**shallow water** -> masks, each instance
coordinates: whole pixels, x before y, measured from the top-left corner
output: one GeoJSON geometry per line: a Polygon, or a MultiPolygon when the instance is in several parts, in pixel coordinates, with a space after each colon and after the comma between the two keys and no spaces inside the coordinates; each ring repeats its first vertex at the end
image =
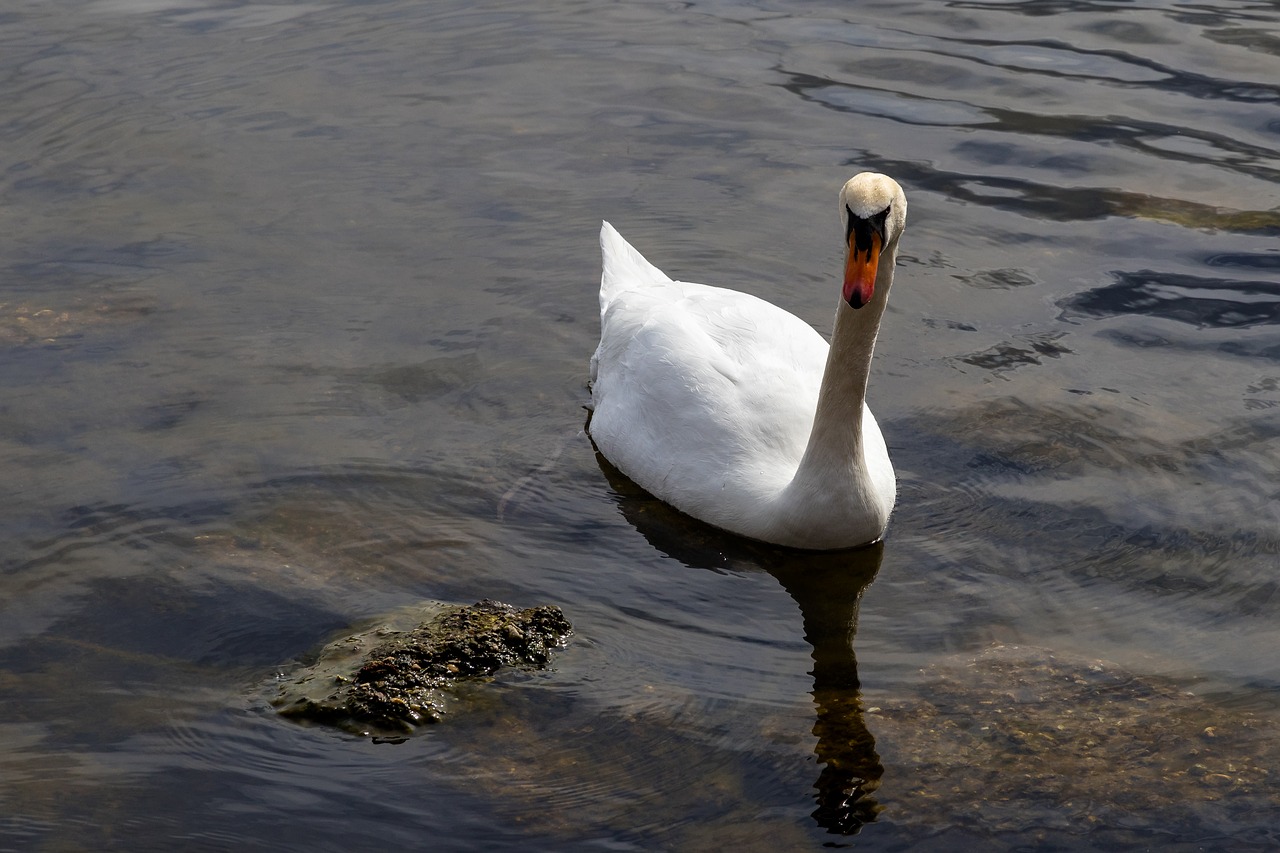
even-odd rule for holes
{"type": "Polygon", "coordinates": [[[1280,85],[1280,11],[1268,3],[951,2],[947,3],[225,3],[200,0],[56,0],[1,12],[0,462],[5,550],[0,560],[0,849],[582,849],[811,849],[834,843],[877,849],[1272,849],[1280,844],[1280,492],[1280,85]],[[835,192],[848,175],[870,167],[897,177],[911,202],[896,284],[877,351],[870,396],[900,474],[900,504],[882,549],[808,558],[731,541],[664,510],[600,463],[583,433],[586,364],[596,340],[597,223],[605,217],[670,274],[751,290],[826,330],[835,304],[835,192]],[[562,606],[578,632],[548,673],[510,673],[466,693],[463,712],[401,745],[379,744],[279,720],[266,704],[274,678],[352,625],[424,599],[485,599],[562,606]]]}

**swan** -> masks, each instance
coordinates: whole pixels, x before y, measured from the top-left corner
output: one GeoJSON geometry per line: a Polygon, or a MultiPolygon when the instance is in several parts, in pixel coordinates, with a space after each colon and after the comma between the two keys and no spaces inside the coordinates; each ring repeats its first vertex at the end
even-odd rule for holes
{"type": "Polygon", "coordinates": [[[901,187],[888,176],[864,171],[846,182],[838,195],[846,258],[830,346],[808,323],[769,302],[739,291],[673,280],[651,264],[606,221],[600,231],[603,269],[600,288],[601,338],[590,364],[589,434],[598,451],[623,474],[656,497],[688,515],[729,532],[768,543],[811,550],[835,550],[868,544],[882,538],[896,498],[896,483],[885,440],[865,401],[872,352],[891,286],[899,240],[905,225],[906,201],[901,187]]]}

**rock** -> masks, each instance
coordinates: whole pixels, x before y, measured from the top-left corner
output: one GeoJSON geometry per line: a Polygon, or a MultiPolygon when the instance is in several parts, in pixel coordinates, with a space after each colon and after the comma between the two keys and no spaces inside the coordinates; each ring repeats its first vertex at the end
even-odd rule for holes
{"type": "Polygon", "coordinates": [[[315,663],[281,685],[273,704],[282,715],[300,721],[332,725],[363,735],[405,737],[422,724],[440,721],[447,711],[450,687],[463,680],[477,680],[491,675],[504,666],[546,668],[553,649],[563,646],[573,629],[557,606],[545,606],[519,610],[507,604],[486,600],[470,606],[456,606],[434,603],[403,613],[368,631],[351,635],[324,647],[315,663]],[[410,631],[397,627],[410,613],[422,618],[410,631]]]}
{"type": "Polygon", "coordinates": [[[1073,830],[1143,824],[1207,837],[1227,826],[1272,826],[1280,804],[1280,754],[1273,715],[1192,693],[1173,679],[1132,673],[1115,664],[1027,646],[995,645],[975,657],[959,656],[927,668],[915,698],[883,700],[866,712],[880,755],[896,772],[876,793],[894,821],[939,827],[982,824],[993,832],[1024,832],[1027,828],[1073,830]]]}

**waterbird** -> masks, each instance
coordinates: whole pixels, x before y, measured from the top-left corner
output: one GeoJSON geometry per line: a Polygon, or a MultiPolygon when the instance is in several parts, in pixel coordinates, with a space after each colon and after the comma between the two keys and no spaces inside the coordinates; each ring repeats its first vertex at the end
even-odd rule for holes
{"type": "Polygon", "coordinates": [[[588,433],[598,451],[619,471],[651,494],[690,516],[735,534],[776,545],[815,550],[836,550],[864,545],[882,539],[896,499],[896,481],[883,435],[865,400],[872,354],[892,283],[898,246],[906,221],[906,198],[900,186],[886,175],[865,171],[846,181],[838,195],[845,256],[842,288],[829,345],[808,323],[775,305],[742,291],[673,280],[645,259],[606,220],[601,227],[600,342],[591,359],[588,433]]]}

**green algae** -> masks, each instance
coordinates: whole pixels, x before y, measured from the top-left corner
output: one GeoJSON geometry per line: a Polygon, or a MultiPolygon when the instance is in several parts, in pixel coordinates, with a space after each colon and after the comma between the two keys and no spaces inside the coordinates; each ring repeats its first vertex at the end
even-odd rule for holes
{"type": "Polygon", "coordinates": [[[464,681],[487,678],[503,667],[546,668],[553,650],[565,644],[573,629],[558,607],[545,606],[521,609],[487,599],[470,606],[452,606],[433,602],[401,612],[389,622],[335,641],[322,649],[316,662],[282,684],[272,703],[282,715],[303,722],[326,724],[364,735],[402,737],[413,733],[417,727],[442,720],[451,705],[450,688],[464,681]],[[407,631],[400,627],[406,618],[422,617],[424,621],[407,631]]]}

